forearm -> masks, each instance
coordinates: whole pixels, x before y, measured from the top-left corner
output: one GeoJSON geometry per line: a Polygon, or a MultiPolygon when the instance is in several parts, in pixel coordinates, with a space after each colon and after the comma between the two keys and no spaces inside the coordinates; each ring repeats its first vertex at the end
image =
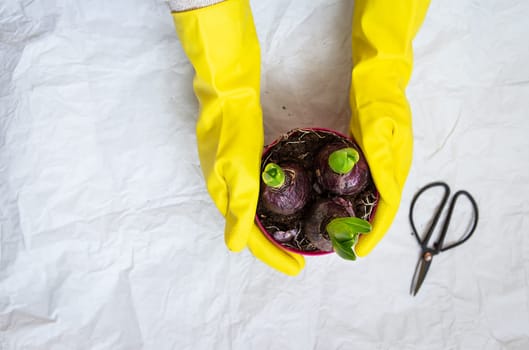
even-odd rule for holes
{"type": "Polygon", "coordinates": [[[356,108],[362,108],[373,103],[387,103],[394,104],[395,99],[404,99],[404,90],[410,78],[413,60],[412,51],[412,41],[424,18],[429,4],[429,0],[356,0],[355,5],[355,11],[353,21],[352,43],[353,63],[352,88],[355,98],[352,102],[356,104],[356,108]]]}
{"type": "Polygon", "coordinates": [[[168,3],[171,11],[176,12],[180,12],[200,8],[210,6],[221,2],[226,0],[169,0],[168,3]]]}

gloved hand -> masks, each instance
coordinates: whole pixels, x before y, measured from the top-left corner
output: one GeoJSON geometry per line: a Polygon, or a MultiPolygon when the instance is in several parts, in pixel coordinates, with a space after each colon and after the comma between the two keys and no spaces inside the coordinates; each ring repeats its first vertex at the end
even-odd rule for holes
{"type": "Polygon", "coordinates": [[[412,41],[424,18],[429,4],[429,0],[355,0],[352,35],[353,64],[350,100],[352,115],[350,129],[355,139],[363,151],[370,167],[374,181],[380,193],[380,199],[374,219],[372,232],[361,237],[355,248],[356,253],[360,256],[368,255],[387,232],[399,208],[402,190],[411,165],[413,140],[410,108],[405,94],[405,90],[412,71],[412,41]]]}
{"type": "Polygon", "coordinates": [[[174,23],[182,45],[195,70],[194,89],[200,105],[200,113],[196,129],[199,155],[208,190],[217,207],[226,219],[225,232],[225,243],[231,251],[240,251],[247,246],[255,256],[270,266],[288,275],[297,275],[304,266],[303,256],[279,249],[264,236],[254,222],[259,191],[260,163],[263,146],[263,136],[262,113],[260,105],[260,49],[248,0],[229,0],[210,6],[182,12],[173,12],[174,23]]]}

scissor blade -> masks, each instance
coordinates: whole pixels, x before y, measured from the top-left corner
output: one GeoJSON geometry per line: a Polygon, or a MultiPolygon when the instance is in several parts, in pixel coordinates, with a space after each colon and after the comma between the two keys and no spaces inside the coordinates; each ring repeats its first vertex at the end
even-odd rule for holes
{"type": "Polygon", "coordinates": [[[412,281],[410,292],[413,296],[415,296],[419,290],[424,280],[429,268],[431,264],[431,260],[427,261],[425,260],[424,256],[421,256],[418,262],[412,281]]]}

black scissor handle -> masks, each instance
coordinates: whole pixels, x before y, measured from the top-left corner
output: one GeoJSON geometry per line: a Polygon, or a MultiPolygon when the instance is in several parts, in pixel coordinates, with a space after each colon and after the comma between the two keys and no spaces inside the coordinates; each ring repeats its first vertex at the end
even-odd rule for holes
{"type": "Polygon", "coordinates": [[[455,193],[450,202],[449,208],[444,221],[438,240],[434,244],[432,249],[428,247],[428,243],[445,207],[450,195],[450,188],[445,182],[433,182],[420,189],[415,195],[412,200],[410,208],[409,218],[413,233],[417,240],[423,251],[430,250],[434,255],[440,252],[448,250],[460,245],[467,241],[473,234],[477,226],[479,214],[477,204],[471,194],[464,190],[460,190],[455,193]],[[441,201],[433,217],[433,219],[427,231],[425,236],[421,239],[417,232],[413,218],[413,213],[417,199],[426,191],[435,187],[441,187],[445,190],[441,201]],[[455,206],[461,195],[467,198],[471,204],[473,209],[473,221],[470,230],[463,235],[461,239],[444,247],[444,242],[455,206]]]}
{"type": "Polygon", "coordinates": [[[471,237],[475,230],[477,226],[479,216],[477,203],[470,193],[464,190],[460,190],[456,192],[451,200],[447,215],[442,228],[441,234],[439,240],[436,244],[437,245],[436,249],[441,252],[451,249],[464,243],[471,237]],[[450,223],[451,218],[454,208],[459,196],[465,196],[470,202],[472,206],[473,210],[473,220],[472,225],[469,231],[463,235],[461,239],[447,246],[443,246],[445,237],[450,223]]]}
{"type": "Polygon", "coordinates": [[[411,203],[409,215],[409,218],[413,233],[419,244],[423,249],[423,250],[427,248],[428,242],[440,218],[442,211],[444,208],[450,194],[450,188],[446,183],[442,182],[433,182],[426,185],[417,192],[414,196],[411,203]],[[416,202],[421,195],[426,191],[435,187],[442,187],[444,191],[443,197],[434,216],[430,226],[426,234],[422,239],[418,234],[413,218],[413,214],[416,202]]]}

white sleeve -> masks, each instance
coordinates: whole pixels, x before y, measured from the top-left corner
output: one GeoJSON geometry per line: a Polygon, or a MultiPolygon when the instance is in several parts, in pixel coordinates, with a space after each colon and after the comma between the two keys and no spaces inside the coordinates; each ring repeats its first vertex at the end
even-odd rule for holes
{"type": "Polygon", "coordinates": [[[225,1],[223,0],[168,0],[169,8],[170,6],[171,11],[178,12],[199,8],[208,6],[225,1]]]}

